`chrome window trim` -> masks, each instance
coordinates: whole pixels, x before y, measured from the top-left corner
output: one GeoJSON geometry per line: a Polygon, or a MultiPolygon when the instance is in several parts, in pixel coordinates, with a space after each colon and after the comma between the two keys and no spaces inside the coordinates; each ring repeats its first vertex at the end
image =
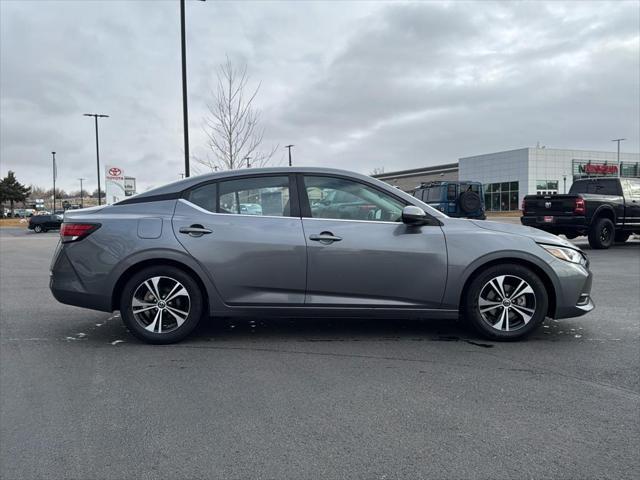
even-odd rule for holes
{"type": "Polygon", "coordinates": [[[182,202],[195,209],[203,213],[212,215],[229,216],[233,216],[247,218],[257,218],[286,219],[300,219],[300,217],[288,216],[281,215],[281,216],[260,215],[256,215],[238,214],[228,213],[212,212],[201,207],[195,204],[184,198],[181,198],[177,201],[182,202]]]}

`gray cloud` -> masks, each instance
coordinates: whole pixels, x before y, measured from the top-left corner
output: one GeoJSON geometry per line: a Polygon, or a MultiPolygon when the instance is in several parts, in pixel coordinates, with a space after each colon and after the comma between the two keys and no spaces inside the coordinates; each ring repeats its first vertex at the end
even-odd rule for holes
{"type": "MultiPolygon", "coordinates": [[[[625,150],[639,151],[640,109],[640,8],[636,2],[551,2],[341,3],[339,8],[333,3],[189,2],[187,6],[191,151],[200,156],[206,155],[205,140],[201,127],[216,68],[228,53],[235,62],[247,61],[254,85],[261,81],[260,105],[268,144],[295,143],[295,163],[343,167],[366,172],[383,165],[388,170],[454,161],[461,156],[535,144],[537,140],[550,146],[611,150],[610,138],[626,136],[625,150]]],[[[93,124],[80,114],[97,110],[112,115],[101,123],[101,155],[105,162],[121,164],[144,188],[176,179],[182,170],[182,134],[178,11],[176,2],[4,2],[0,2],[0,174],[11,168],[27,183],[49,185],[51,149],[58,151],[62,187],[73,190],[79,175],[95,181],[93,124]]]]}

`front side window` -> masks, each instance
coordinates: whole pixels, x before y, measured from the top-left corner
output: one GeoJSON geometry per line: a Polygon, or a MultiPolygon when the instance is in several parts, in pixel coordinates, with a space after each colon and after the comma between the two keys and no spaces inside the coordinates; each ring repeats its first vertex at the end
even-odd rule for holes
{"type": "Polygon", "coordinates": [[[261,216],[290,216],[289,176],[264,176],[219,182],[219,196],[218,213],[224,213],[261,216]]]}
{"type": "Polygon", "coordinates": [[[365,184],[345,179],[331,177],[313,176],[305,176],[304,180],[306,192],[309,199],[312,218],[340,219],[397,222],[401,220],[404,204],[393,197],[365,184]]]}

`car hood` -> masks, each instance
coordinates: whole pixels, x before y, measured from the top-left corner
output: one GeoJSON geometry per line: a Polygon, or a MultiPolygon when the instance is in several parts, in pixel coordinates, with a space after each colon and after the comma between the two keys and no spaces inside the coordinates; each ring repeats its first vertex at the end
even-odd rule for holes
{"type": "Polygon", "coordinates": [[[542,230],[530,227],[514,224],[491,221],[468,220],[477,226],[484,229],[503,233],[514,234],[528,237],[533,239],[535,242],[569,247],[580,251],[580,249],[568,241],[542,230]]]}

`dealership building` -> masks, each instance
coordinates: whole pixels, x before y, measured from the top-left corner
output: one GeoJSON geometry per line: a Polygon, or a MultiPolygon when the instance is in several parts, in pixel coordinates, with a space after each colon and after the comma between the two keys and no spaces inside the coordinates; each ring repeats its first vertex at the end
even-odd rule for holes
{"type": "Polygon", "coordinates": [[[575,179],[594,177],[640,177],[640,153],[620,153],[620,164],[618,165],[616,152],[558,149],[539,147],[529,147],[519,149],[460,158],[457,163],[379,174],[373,176],[403,190],[410,192],[421,184],[439,180],[452,180],[477,181],[483,183],[486,209],[490,211],[500,211],[519,210],[524,195],[567,193],[575,179]]]}

